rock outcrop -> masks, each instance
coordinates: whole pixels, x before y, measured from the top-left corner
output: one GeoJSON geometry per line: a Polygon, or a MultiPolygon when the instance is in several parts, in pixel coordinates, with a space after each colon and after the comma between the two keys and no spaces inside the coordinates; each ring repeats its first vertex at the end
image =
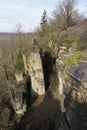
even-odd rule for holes
{"type": "Polygon", "coordinates": [[[63,89],[64,79],[63,74],[64,76],[64,67],[65,65],[63,61],[59,59],[56,59],[56,67],[58,71],[58,76],[59,80],[58,78],[59,83],[58,90],[59,94],[63,95],[61,94],[63,94],[63,89]]]}
{"type": "Polygon", "coordinates": [[[30,101],[31,95],[32,97],[32,98],[37,96],[38,95],[43,95],[45,92],[45,90],[44,76],[43,72],[42,61],[40,55],[40,53],[38,49],[37,50],[35,49],[33,53],[31,50],[27,56],[27,52],[25,55],[23,55],[24,66],[25,70],[25,74],[19,73],[21,74],[15,74],[16,81],[14,86],[16,87],[13,87],[14,91],[11,90],[11,100],[13,108],[17,115],[18,114],[24,114],[22,113],[26,112],[26,108],[28,107],[30,101]]]}
{"type": "MultiPolygon", "coordinates": [[[[68,69],[66,73],[67,75],[65,78],[64,71],[64,67],[65,65],[62,59],[57,59],[56,63],[56,67],[58,67],[58,76],[60,76],[58,80],[60,80],[59,83],[59,90],[58,88],[56,92],[58,94],[52,94],[48,89],[47,93],[42,96],[39,97],[31,108],[27,113],[25,116],[25,117],[20,123],[18,127],[18,129],[33,130],[38,130],[36,129],[43,130],[82,130],[86,130],[87,128],[87,94],[86,81],[87,66],[79,66],[72,68],[68,69]],[[40,99],[43,98],[43,100],[40,99]],[[55,95],[56,95],[56,99],[55,96],[55,95]],[[79,72],[78,70],[79,68],[79,72]],[[46,112],[47,110],[47,114],[46,112]]],[[[32,69],[29,69],[29,74],[31,74],[32,78],[34,74],[34,71],[32,73],[32,69]]],[[[30,60],[33,61],[29,64],[33,65],[35,60],[34,61],[30,60]]],[[[36,66],[35,65],[36,69],[35,70],[38,70],[36,66]]],[[[32,54],[33,56],[35,55],[33,54],[32,54]]]]}
{"type": "Polygon", "coordinates": [[[58,72],[58,81],[59,83],[58,88],[55,89],[58,91],[54,91],[58,93],[56,94],[52,94],[53,92],[50,87],[44,95],[45,91],[44,78],[42,62],[41,60],[40,53],[37,51],[36,51],[29,53],[29,55],[28,56],[24,55],[23,56],[25,68],[25,72],[30,76],[31,80],[31,90],[32,96],[40,95],[34,104],[28,111],[26,114],[24,119],[22,120],[21,121],[18,127],[18,129],[33,130],[38,130],[36,129],[43,130],[68,130],[86,130],[87,128],[87,66],[75,66],[65,70],[65,58],[70,55],[71,55],[72,52],[67,53],[65,52],[60,53],[59,57],[60,58],[56,59],[56,68],[58,72]],[[55,99],[55,95],[57,96],[55,99]],[[42,98],[43,100],[40,99],[42,98]]]}
{"type": "Polygon", "coordinates": [[[71,81],[70,87],[73,91],[74,89],[73,96],[77,101],[78,99],[78,102],[83,102],[87,103],[87,65],[83,66],[79,66],[71,67],[71,68],[67,70],[67,72],[71,80],[71,81]]]}
{"type": "Polygon", "coordinates": [[[65,106],[67,115],[67,119],[71,127],[71,130],[75,130],[73,129],[80,130],[78,129],[82,130],[86,130],[87,128],[87,77],[86,79],[87,75],[87,65],[85,66],[79,66],[71,67],[71,68],[67,70],[68,76],[68,81],[66,83],[66,87],[64,88],[64,92],[66,96],[65,102],[65,106]]]}
{"type": "Polygon", "coordinates": [[[29,57],[27,57],[23,55],[24,63],[25,67],[25,71],[27,72],[31,79],[31,88],[32,96],[39,95],[43,95],[45,92],[45,90],[44,77],[42,63],[41,59],[40,54],[37,50],[36,52],[32,52],[27,56],[29,57]]]}
{"type": "Polygon", "coordinates": [[[78,129],[83,130],[83,129],[86,130],[87,128],[87,124],[86,126],[87,120],[87,88],[87,64],[83,65],[76,66],[69,68],[66,72],[64,67],[65,65],[65,57],[69,56],[65,53],[62,53],[60,59],[57,59],[56,62],[56,66],[58,70],[59,84],[59,88],[58,90],[61,95],[62,95],[61,102],[61,107],[62,117],[60,123],[61,124],[60,127],[61,130],[75,130],[73,129],[80,130],[78,129]]]}
{"type": "Polygon", "coordinates": [[[24,96],[24,93],[26,93],[26,79],[27,78],[23,77],[22,73],[20,74],[15,75],[16,79],[16,85],[14,89],[14,92],[12,94],[12,104],[14,109],[17,114],[24,114],[22,113],[26,112],[26,106],[27,108],[26,100],[24,96]]]}

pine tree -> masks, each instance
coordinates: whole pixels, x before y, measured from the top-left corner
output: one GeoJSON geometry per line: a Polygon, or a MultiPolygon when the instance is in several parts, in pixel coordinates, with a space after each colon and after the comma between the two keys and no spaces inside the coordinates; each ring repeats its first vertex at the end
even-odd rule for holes
{"type": "Polygon", "coordinates": [[[45,9],[42,15],[40,26],[43,32],[47,27],[47,13],[45,9]]]}

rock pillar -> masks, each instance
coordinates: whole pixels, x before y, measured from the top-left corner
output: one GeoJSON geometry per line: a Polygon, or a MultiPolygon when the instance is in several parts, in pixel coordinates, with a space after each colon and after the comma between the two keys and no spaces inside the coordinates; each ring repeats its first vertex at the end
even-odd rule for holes
{"type": "Polygon", "coordinates": [[[26,102],[26,98],[25,100],[23,96],[24,94],[25,92],[26,94],[26,81],[23,76],[22,74],[17,74],[16,76],[15,74],[16,80],[16,86],[15,84],[14,92],[12,94],[12,101],[13,107],[16,113],[19,114],[24,114],[22,113],[26,112],[26,106],[27,108],[26,102]]]}
{"type": "Polygon", "coordinates": [[[28,56],[27,60],[27,64],[28,68],[27,66],[28,73],[31,78],[31,86],[32,96],[37,95],[43,95],[45,93],[45,89],[44,78],[42,64],[41,58],[39,52],[31,52],[28,56]]]}
{"type": "Polygon", "coordinates": [[[58,59],[56,61],[56,66],[58,70],[58,74],[59,82],[59,92],[62,96],[63,92],[63,86],[64,82],[63,84],[64,80],[64,65],[65,65],[62,60],[58,59]]]}

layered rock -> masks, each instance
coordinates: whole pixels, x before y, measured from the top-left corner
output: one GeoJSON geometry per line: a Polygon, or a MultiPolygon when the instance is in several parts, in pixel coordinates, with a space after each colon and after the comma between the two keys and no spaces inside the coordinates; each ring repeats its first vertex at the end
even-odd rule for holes
{"type": "Polygon", "coordinates": [[[27,54],[27,51],[23,57],[25,72],[24,76],[22,73],[18,74],[15,74],[16,81],[15,88],[13,88],[14,90],[14,92],[11,92],[11,94],[12,104],[14,109],[17,114],[23,114],[26,110],[28,104],[29,104],[31,96],[32,94],[32,97],[34,97],[38,95],[43,95],[45,92],[45,90],[44,77],[43,72],[42,63],[39,51],[35,49],[33,53],[32,51],[27,54]],[[30,95],[28,95],[29,93],[30,95]]]}
{"type": "Polygon", "coordinates": [[[62,96],[61,101],[61,107],[62,117],[60,123],[60,129],[65,130],[75,130],[73,129],[80,130],[78,129],[83,130],[83,129],[86,130],[87,128],[87,124],[86,126],[87,120],[87,88],[87,67],[86,63],[81,65],[72,67],[68,69],[66,72],[64,67],[65,65],[65,57],[69,56],[67,55],[71,53],[66,54],[68,53],[62,53],[61,55],[60,53],[59,59],[56,60],[56,65],[58,70],[59,82],[59,92],[62,96]]]}
{"type": "Polygon", "coordinates": [[[56,59],[56,68],[58,72],[58,80],[59,84],[58,89],[59,94],[61,94],[62,96],[63,92],[63,88],[65,84],[66,80],[65,82],[65,68],[66,62],[66,58],[72,54],[72,52],[67,52],[63,51],[66,50],[66,49],[63,45],[61,48],[60,46],[59,56],[60,57],[56,59]]]}
{"type": "Polygon", "coordinates": [[[63,88],[64,80],[64,75],[63,77],[64,73],[64,67],[65,65],[63,61],[59,59],[56,59],[56,67],[58,71],[58,76],[59,80],[58,78],[59,83],[59,87],[58,88],[59,94],[61,94],[62,96],[63,92],[63,88]]]}
{"type": "Polygon", "coordinates": [[[83,66],[81,66],[71,67],[71,68],[67,70],[67,72],[70,77],[71,81],[71,86],[70,84],[71,89],[73,89],[74,90],[73,95],[74,98],[78,100],[78,102],[87,102],[87,65],[83,66]]]}
{"type": "Polygon", "coordinates": [[[32,96],[37,95],[43,95],[45,92],[45,90],[44,77],[43,72],[42,63],[40,55],[38,51],[34,52],[32,52],[27,56],[29,57],[24,56],[23,60],[24,58],[25,70],[25,72],[26,70],[31,78],[31,86],[32,96]]]}
{"type": "Polygon", "coordinates": [[[17,114],[24,114],[22,113],[26,112],[26,106],[27,108],[26,101],[26,100],[24,96],[24,93],[26,93],[26,80],[23,76],[22,73],[20,74],[15,75],[16,79],[16,87],[15,85],[14,92],[12,94],[12,104],[14,109],[17,114]]]}
{"type": "MultiPolygon", "coordinates": [[[[56,67],[58,71],[58,80],[59,84],[58,89],[58,96],[62,99],[57,103],[59,103],[58,108],[56,114],[53,113],[53,118],[51,115],[48,120],[46,117],[45,120],[41,120],[42,119],[42,115],[46,116],[45,113],[46,113],[43,108],[42,110],[44,111],[39,111],[40,105],[44,106],[45,102],[46,101],[40,102],[35,103],[38,104],[32,111],[30,109],[29,117],[27,117],[27,124],[25,119],[25,126],[23,126],[23,130],[24,128],[27,130],[37,130],[37,129],[41,130],[45,129],[63,130],[86,130],[87,128],[87,105],[87,75],[87,66],[75,66],[71,68],[66,71],[66,77],[65,74],[65,57],[71,55],[71,52],[68,53],[64,52],[63,52],[59,54],[59,58],[57,59],[56,60],[56,67]],[[34,122],[31,122],[32,120],[33,118],[34,122]],[[31,115],[31,119],[30,119],[30,115],[31,115]],[[30,122],[29,123],[29,118],[30,120],[30,122]],[[40,120],[38,120],[39,117],[40,120]],[[34,111],[37,110],[36,112],[34,111]]],[[[42,95],[45,93],[45,89],[44,80],[42,63],[39,51],[35,51],[34,49],[34,51],[29,53],[29,55],[23,55],[24,62],[25,68],[25,72],[30,76],[31,80],[31,88],[32,96],[38,95],[42,95]]],[[[47,95],[47,100],[46,105],[48,102],[48,107],[49,105],[49,100],[52,95],[48,96],[47,95]]],[[[53,106],[49,107],[52,108],[52,107],[53,106]]],[[[53,100],[55,99],[54,97],[53,100]]]]}
{"type": "Polygon", "coordinates": [[[71,68],[67,70],[68,75],[68,79],[69,79],[67,83],[66,82],[66,87],[64,88],[64,92],[66,96],[65,105],[67,116],[67,120],[68,120],[71,127],[71,129],[82,130],[84,129],[85,130],[87,129],[87,124],[86,126],[87,122],[87,77],[86,79],[87,75],[87,66],[74,66],[76,67],[71,67],[71,68]],[[69,85],[68,83],[69,81],[69,85]],[[70,91],[67,91],[68,90],[70,91]]]}

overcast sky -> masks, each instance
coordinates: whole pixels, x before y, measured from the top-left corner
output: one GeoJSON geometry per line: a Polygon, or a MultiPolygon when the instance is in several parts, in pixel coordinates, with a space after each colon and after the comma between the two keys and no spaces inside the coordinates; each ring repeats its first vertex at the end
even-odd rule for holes
{"type": "MultiPolygon", "coordinates": [[[[49,18],[52,13],[52,11],[53,11],[58,0],[0,0],[0,32],[14,32],[15,30],[16,25],[18,25],[18,23],[21,23],[22,27],[22,29],[24,32],[28,32],[32,31],[39,26],[40,20],[41,20],[41,16],[43,12],[44,9],[46,9],[48,16],[49,18]]],[[[87,0],[78,0],[78,7],[80,11],[81,12],[82,12],[86,15],[87,11],[86,13],[87,7],[87,0]]]]}

